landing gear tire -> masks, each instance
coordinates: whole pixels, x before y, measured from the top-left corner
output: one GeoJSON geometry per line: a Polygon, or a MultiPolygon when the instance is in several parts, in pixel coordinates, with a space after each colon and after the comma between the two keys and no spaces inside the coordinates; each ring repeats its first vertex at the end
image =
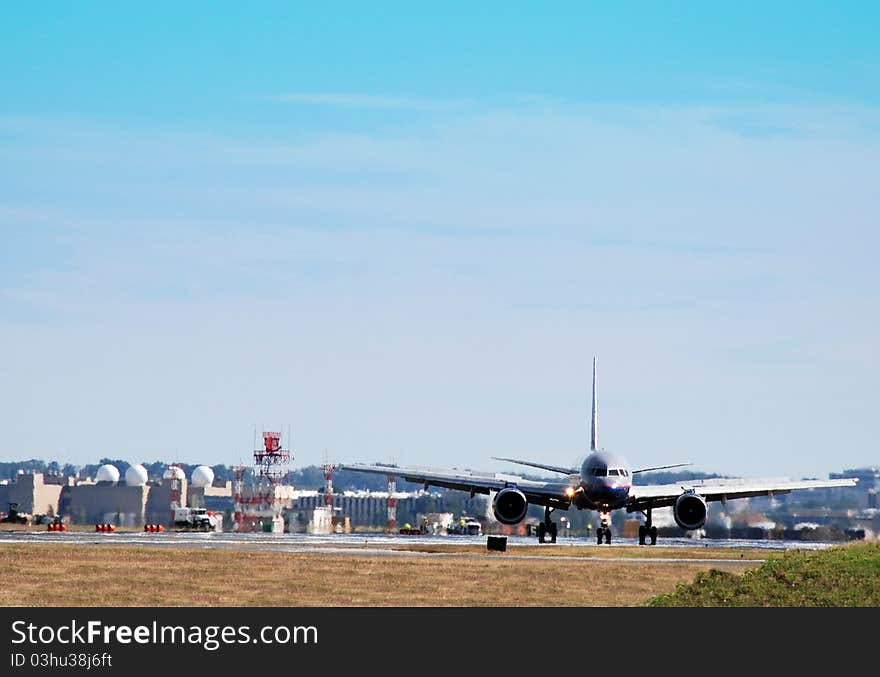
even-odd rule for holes
{"type": "Polygon", "coordinates": [[[557,524],[551,520],[551,513],[553,512],[554,508],[547,506],[544,513],[544,520],[538,524],[538,537],[539,543],[546,543],[545,539],[549,536],[551,543],[556,543],[557,537],[557,524]]]}
{"type": "Polygon", "coordinates": [[[605,530],[601,527],[600,526],[597,530],[597,544],[600,545],[603,543],[604,531],[605,530]]]}
{"type": "Polygon", "coordinates": [[[646,545],[646,539],[650,538],[650,545],[656,545],[657,539],[657,528],[652,523],[652,511],[649,507],[645,512],[646,521],[644,525],[639,525],[639,545],[646,545]]]}
{"type": "Polygon", "coordinates": [[[610,545],[611,543],[611,532],[610,528],[605,527],[605,535],[606,543],[610,545]]]}

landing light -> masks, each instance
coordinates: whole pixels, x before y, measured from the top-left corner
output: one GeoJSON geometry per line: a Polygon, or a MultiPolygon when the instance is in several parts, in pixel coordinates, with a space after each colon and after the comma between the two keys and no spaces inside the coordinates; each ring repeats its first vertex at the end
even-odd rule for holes
{"type": "Polygon", "coordinates": [[[571,498],[575,493],[574,487],[570,487],[570,486],[565,489],[564,493],[566,497],[571,498]]]}

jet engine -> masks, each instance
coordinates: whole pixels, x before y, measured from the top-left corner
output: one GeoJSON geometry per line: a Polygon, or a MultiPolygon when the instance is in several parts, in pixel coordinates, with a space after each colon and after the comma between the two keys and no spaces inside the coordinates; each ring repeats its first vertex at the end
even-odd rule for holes
{"type": "Polygon", "coordinates": [[[495,496],[493,503],[493,511],[496,519],[501,523],[507,525],[512,525],[517,524],[525,518],[528,507],[528,502],[525,496],[519,489],[512,487],[508,487],[499,491],[495,496]]]}
{"type": "Polygon", "coordinates": [[[694,492],[689,491],[682,494],[676,499],[673,512],[675,521],[682,529],[689,530],[693,530],[701,528],[705,523],[707,516],[707,505],[705,499],[694,492]]]}

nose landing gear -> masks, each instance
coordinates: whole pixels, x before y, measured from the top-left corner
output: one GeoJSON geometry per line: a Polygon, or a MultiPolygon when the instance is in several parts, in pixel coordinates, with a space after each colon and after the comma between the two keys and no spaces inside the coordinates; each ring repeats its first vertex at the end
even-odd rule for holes
{"type": "Polygon", "coordinates": [[[600,525],[597,530],[597,544],[601,545],[603,542],[603,537],[607,544],[611,545],[611,530],[609,526],[610,518],[610,513],[604,512],[600,514],[600,525]]]}

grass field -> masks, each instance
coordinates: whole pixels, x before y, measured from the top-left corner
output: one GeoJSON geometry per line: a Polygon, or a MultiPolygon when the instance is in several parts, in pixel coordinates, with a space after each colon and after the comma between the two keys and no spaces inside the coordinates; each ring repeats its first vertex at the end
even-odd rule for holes
{"type": "Polygon", "coordinates": [[[397,549],[418,551],[418,556],[326,552],[290,553],[252,550],[248,548],[198,549],[185,547],[45,544],[0,544],[0,566],[7,575],[0,591],[1,606],[320,606],[469,607],[492,606],[880,606],[880,543],[868,542],[817,550],[770,553],[764,550],[700,547],[673,548],[513,546],[506,553],[490,552],[479,546],[401,544],[397,549]],[[601,561],[613,557],[627,560],[601,561]]]}
{"type": "MultiPolygon", "coordinates": [[[[639,606],[654,596],[674,591],[676,584],[691,581],[698,573],[708,571],[713,564],[685,562],[653,563],[639,560],[661,549],[635,548],[540,548],[536,545],[494,554],[474,546],[470,557],[450,557],[440,552],[411,556],[346,555],[331,553],[286,553],[234,549],[218,550],[104,545],[4,544],[0,547],[0,568],[7,576],[0,590],[0,606],[393,606],[397,607],[512,606],[639,606]],[[566,557],[519,558],[509,556],[534,554],[633,555],[632,562],[608,562],[566,557]]],[[[744,558],[742,563],[713,565],[735,575],[758,565],[744,558]]],[[[695,548],[695,557],[711,557],[706,548],[695,548]]],[[[720,557],[737,557],[739,553],[723,550],[720,557]]]]}

